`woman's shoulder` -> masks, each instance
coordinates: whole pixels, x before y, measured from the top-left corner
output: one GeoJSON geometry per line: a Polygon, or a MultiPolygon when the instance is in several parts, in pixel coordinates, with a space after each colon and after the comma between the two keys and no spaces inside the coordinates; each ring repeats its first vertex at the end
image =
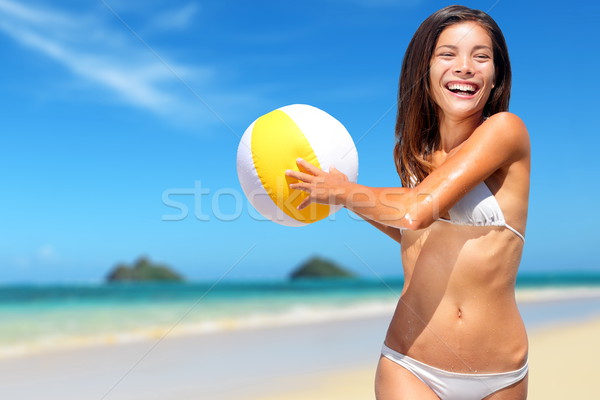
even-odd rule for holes
{"type": "Polygon", "coordinates": [[[525,124],[521,118],[510,112],[506,111],[494,114],[487,118],[481,126],[494,130],[500,129],[504,130],[506,134],[517,137],[521,136],[529,136],[525,124]]]}
{"type": "Polygon", "coordinates": [[[510,112],[499,112],[487,118],[481,126],[477,130],[481,140],[491,141],[504,148],[521,155],[529,154],[530,148],[530,143],[529,134],[525,124],[520,117],[510,112]]]}

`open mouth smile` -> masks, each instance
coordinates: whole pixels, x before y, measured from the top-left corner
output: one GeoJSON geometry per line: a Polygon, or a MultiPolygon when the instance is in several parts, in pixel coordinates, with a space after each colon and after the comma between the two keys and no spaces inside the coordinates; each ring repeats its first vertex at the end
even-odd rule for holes
{"type": "Polygon", "coordinates": [[[473,83],[459,82],[450,82],[446,84],[446,89],[455,94],[461,97],[471,97],[475,95],[479,90],[479,86],[473,83]]]}

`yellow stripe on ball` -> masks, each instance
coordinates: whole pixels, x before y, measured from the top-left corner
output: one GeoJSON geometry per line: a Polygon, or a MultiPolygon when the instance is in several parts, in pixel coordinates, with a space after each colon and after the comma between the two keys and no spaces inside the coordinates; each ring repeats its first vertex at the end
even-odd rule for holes
{"type": "Polygon", "coordinates": [[[295,160],[299,157],[320,168],[318,159],[311,145],[294,120],[281,110],[275,110],[257,119],[252,130],[251,145],[254,166],[265,190],[274,203],[291,218],[305,223],[309,223],[328,217],[331,208],[327,205],[313,203],[302,210],[298,210],[297,207],[307,195],[303,191],[290,189],[288,185],[298,181],[285,175],[285,170],[289,169],[298,170],[295,160]]]}

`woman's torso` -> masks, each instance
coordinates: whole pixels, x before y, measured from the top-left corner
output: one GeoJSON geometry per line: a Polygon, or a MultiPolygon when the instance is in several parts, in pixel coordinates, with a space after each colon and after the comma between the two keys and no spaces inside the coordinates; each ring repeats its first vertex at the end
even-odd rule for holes
{"type": "MultiPolygon", "coordinates": [[[[514,293],[516,276],[523,248],[523,240],[505,226],[472,226],[458,225],[444,221],[436,221],[426,229],[404,232],[402,238],[402,261],[405,279],[405,285],[386,338],[386,344],[397,351],[433,366],[450,371],[468,373],[490,373],[514,370],[522,366],[527,358],[527,335],[516,304],[514,293]]],[[[507,222],[523,234],[525,226],[529,185],[528,160],[496,173],[485,182],[503,210],[507,222]]]]}

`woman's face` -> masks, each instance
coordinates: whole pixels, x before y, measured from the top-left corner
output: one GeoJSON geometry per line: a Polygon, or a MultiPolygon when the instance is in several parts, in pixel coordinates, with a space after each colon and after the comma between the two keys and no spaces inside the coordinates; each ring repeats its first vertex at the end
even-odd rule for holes
{"type": "Polygon", "coordinates": [[[430,65],[430,89],[434,101],[445,115],[460,119],[481,113],[489,97],[494,84],[495,76],[492,41],[487,31],[475,22],[465,22],[452,25],[443,30],[439,37],[434,50],[430,65]]]}

